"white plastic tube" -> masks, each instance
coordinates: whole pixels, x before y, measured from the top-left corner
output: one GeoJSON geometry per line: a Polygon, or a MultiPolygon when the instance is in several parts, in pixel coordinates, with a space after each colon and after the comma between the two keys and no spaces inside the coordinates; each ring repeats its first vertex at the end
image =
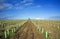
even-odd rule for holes
{"type": "Polygon", "coordinates": [[[9,29],[7,29],[7,33],[9,36],[9,29]]]}
{"type": "Polygon", "coordinates": [[[7,38],[7,33],[8,32],[4,31],[4,37],[7,38]]]}
{"type": "Polygon", "coordinates": [[[48,32],[46,32],[46,38],[48,38],[48,32]]]}

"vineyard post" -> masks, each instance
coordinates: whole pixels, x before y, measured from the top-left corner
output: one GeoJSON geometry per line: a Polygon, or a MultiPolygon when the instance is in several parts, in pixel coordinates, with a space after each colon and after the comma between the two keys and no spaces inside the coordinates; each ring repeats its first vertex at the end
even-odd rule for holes
{"type": "Polygon", "coordinates": [[[13,28],[14,33],[15,32],[15,28],[13,28]]]}
{"type": "Polygon", "coordinates": [[[41,32],[42,30],[42,26],[40,30],[41,32]]]}
{"type": "Polygon", "coordinates": [[[40,27],[39,25],[39,32],[41,28],[40,27]]]}
{"type": "Polygon", "coordinates": [[[14,30],[13,32],[13,28],[11,30],[13,35],[14,30]]]}
{"type": "Polygon", "coordinates": [[[42,27],[40,25],[40,31],[42,31],[42,27]]]}
{"type": "Polygon", "coordinates": [[[42,32],[43,34],[44,30],[42,27],[42,32]]]}
{"type": "Polygon", "coordinates": [[[39,31],[39,26],[37,28],[39,31]]]}
{"type": "Polygon", "coordinates": [[[60,29],[60,25],[59,24],[60,24],[58,20],[57,23],[58,25],[57,26],[58,31],[60,29]]]}
{"type": "Polygon", "coordinates": [[[11,35],[9,35],[10,37],[13,36],[13,29],[11,27],[10,32],[9,34],[11,35]]]}

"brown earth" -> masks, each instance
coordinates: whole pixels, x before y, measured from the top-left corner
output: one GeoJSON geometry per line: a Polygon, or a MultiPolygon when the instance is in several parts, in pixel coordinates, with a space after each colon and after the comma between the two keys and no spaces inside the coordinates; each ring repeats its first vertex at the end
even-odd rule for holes
{"type": "Polygon", "coordinates": [[[13,37],[9,39],[45,39],[39,32],[31,21],[26,21],[28,22],[24,23],[22,28],[20,29],[19,30],[14,37],[13,37]]]}
{"type": "Polygon", "coordinates": [[[37,20],[39,21],[32,21],[36,24],[34,25],[38,25],[43,28],[45,28],[43,29],[49,33],[49,39],[60,39],[60,29],[56,28],[59,26],[60,28],[60,23],[56,21],[51,22],[53,21],[41,21],[37,20]]]}

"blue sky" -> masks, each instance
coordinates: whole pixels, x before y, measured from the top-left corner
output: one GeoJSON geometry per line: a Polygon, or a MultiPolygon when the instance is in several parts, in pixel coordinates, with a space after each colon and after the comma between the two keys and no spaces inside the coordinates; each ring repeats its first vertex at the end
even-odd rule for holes
{"type": "Polygon", "coordinates": [[[60,15],[60,0],[0,0],[0,19],[25,19],[29,18],[33,19],[37,18],[44,19],[54,16],[57,17],[55,16],[59,17],[60,15]]]}

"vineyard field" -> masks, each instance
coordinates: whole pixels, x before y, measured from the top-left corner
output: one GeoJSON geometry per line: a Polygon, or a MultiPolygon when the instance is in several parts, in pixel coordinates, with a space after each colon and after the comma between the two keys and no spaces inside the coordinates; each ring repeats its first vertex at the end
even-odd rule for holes
{"type": "Polygon", "coordinates": [[[30,20],[0,20],[0,39],[60,39],[60,20],[32,20],[28,19],[30,20]]]}

